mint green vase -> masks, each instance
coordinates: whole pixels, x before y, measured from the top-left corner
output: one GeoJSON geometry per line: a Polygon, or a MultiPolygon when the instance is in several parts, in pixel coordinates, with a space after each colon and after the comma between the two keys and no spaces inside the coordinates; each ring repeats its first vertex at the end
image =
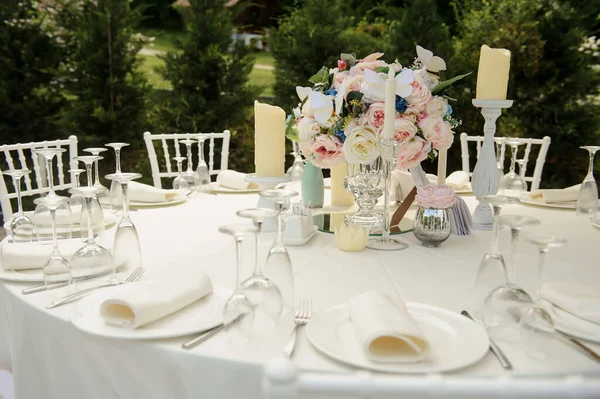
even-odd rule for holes
{"type": "Polygon", "coordinates": [[[322,170],[314,165],[307,158],[302,181],[302,202],[310,208],[322,208],[324,201],[324,182],[322,170]]]}

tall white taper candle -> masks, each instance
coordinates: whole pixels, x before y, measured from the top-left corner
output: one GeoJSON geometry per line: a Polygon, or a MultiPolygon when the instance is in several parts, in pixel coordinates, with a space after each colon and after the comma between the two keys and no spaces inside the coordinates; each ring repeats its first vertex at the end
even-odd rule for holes
{"type": "Polygon", "coordinates": [[[437,184],[440,185],[445,184],[446,180],[447,170],[447,154],[448,150],[446,149],[441,149],[443,150],[439,150],[438,157],[438,165],[437,180],[437,184]]]}
{"type": "Polygon", "coordinates": [[[385,89],[384,122],[384,126],[383,130],[385,139],[394,139],[395,110],[396,90],[396,83],[395,79],[391,78],[386,80],[385,89]]]}

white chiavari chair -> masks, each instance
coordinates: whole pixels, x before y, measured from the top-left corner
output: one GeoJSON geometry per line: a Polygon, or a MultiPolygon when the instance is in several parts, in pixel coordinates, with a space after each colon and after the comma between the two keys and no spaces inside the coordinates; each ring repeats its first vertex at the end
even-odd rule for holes
{"type": "MultiPolygon", "coordinates": [[[[35,149],[64,147],[67,151],[56,156],[53,164],[54,190],[62,190],[74,187],[74,175],[67,172],[71,169],[77,169],[77,163],[74,159],[78,154],[77,145],[78,141],[76,136],[71,136],[67,139],[25,143],[0,145],[0,170],[30,169],[31,173],[23,177],[23,186],[20,193],[24,197],[49,192],[46,167],[43,157],[35,153],[35,149]]],[[[10,200],[17,197],[12,178],[5,178],[3,175],[0,179],[0,202],[4,220],[8,220],[14,214],[10,200]]]]}
{"type": "MultiPolygon", "coordinates": [[[[220,133],[186,133],[152,134],[149,132],[144,132],[144,139],[147,149],[150,162],[154,186],[158,188],[162,188],[161,178],[166,177],[175,177],[178,175],[176,167],[176,163],[172,162],[172,157],[186,156],[186,149],[178,142],[184,139],[197,139],[201,137],[205,138],[204,145],[206,154],[206,148],[208,142],[208,158],[206,159],[210,175],[217,175],[219,172],[228,168],[228,163],[230,136],[231,134],[228,129],[220,133]],[[221,140],[220,162],[217,169],[215,166],[215,140],[221,140]],[[156,154],[159,152],[160,156],[156,154]]],[[[196,143],[192,148],[196,155],[196,160],[199,159],[199,147],[196,143]]],[[[197,163],[192,165],[193,169],[196,169],[197,163]]],[[[187,164],[182,168],[187,169],[187,164]]],[[[193,162],[194,156],[191,157],[193,162]]]]}
{"type": "MultiPolygon", "coordinates": [[[[542,173],[546,157],[551,140],[547,135],[543,139],[523,138],[511,138],[509,140],[519,141],[525,145],[525,151],[519,149],[519,154],[524,154],[516,159],[523,159],[524,180],[530,184],[530,192],[538,189],[541,181],[542,173]],[[532,148],[539,145],[539,150],[532,175],[527,176],[527,168],[532,148]]],[[[484,136],[470,136],[465,133],[461,133],[460,137],[462,164],[462,170],[472,176],[472,170],[470,167],[469,142],[475,142],[476,150],[476,159],[478,159],[483,142],[484,136]]],[[[500,150],[499,159],[501,164],[504,165],[506,153],[506,142],[509,138],[504,137],[496,137],[494,140],[500,150]]]]}

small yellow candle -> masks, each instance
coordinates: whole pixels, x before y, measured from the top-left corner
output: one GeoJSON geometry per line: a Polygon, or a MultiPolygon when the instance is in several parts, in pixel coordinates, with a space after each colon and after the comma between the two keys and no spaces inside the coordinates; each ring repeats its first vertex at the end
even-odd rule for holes
{"type": "Polygon", "coordinates": [[[256,176],[263,177],[280,177],[284,175],[285,152],[285,122],[286,116],[284,111],[279,107],[273,106],[255,101],[255,166],[256,176]]]}
{"type": "Polygon", "coordinates": [[[395,120],[395,111],[396,89],[396,83],[395,79],[391,78],[386,80],[385,87],[384,117],[384,126],[383,131],[385,139],[390,139],[394,138],[395,120]]]}
{"type": "Polygon", "coordinates": [[[481,48],[478,72],[476,95],[476,99],[481,100],[506,100],[510,66],[510,60],[511,54],[509,50],[505,49],[493,49],[484,44],[481,48]]]}
{"type": "Polygon", "coordinates": [[[369,238],[369,233],[366,229],[359,225],[348,225],[342,222],[334,231],[334,241],[337,248],[343,251],[352,252],[360,251],[364,250],[369,238]]]}
{"type": "Polygon", "coordinates": [[[354,203],[354,197],[345,189],[344,184],[345,177],[347,176],[347,166],[345,162],[341,162],[331,168],[331,185],[330,189],[331,199],[331,206],[352,206],[354,203]]]}

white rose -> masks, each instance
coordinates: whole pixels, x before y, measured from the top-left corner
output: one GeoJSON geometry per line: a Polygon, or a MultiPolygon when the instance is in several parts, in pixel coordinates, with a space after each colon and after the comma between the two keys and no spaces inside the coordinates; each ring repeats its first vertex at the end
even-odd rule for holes
{"type": "Polygon", "coordinates": [[[314,136],[320,133],[321,130],[319,124],[313,118],[305,117],[300,120],[298,124],[299,142],[305,142],[313,140],[314,136]]]}
{"type": "Polygon", "coordinates": [[[343,151],[345,158],[348,163],[354,163],[369,164],[376,160],[379,155],[379,151],[377,135],[374,129],[368,126],[354,126],[349,128],[347,127],[345,131],[346,135],[346,139],[343,146],[343,151]]]}
{"type": "Polygon", "coordinates": [[[425,114],[435,116],[441,118],[445,115],[447,108],[447,103],[443,98],[438,96],[434,96],[429,103],[428,102],[425,108],[425,114]]]}

